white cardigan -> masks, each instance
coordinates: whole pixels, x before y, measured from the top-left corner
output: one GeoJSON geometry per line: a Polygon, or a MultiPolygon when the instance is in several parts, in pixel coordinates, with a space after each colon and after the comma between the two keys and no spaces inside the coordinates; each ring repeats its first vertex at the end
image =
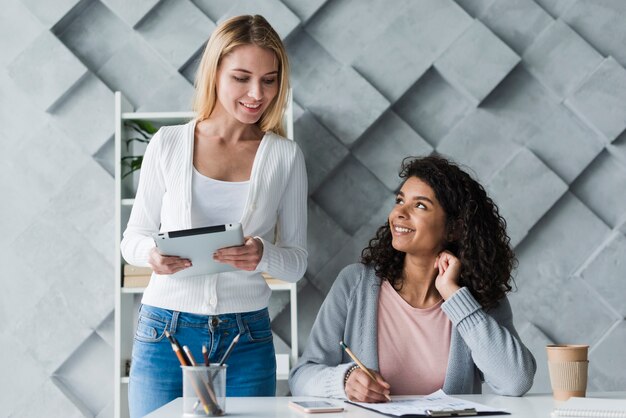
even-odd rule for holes
{"type": "MultiPolygon", "coordinates": [[[[148,287],[144,293],[142,303],[171,310],[209,315],[253,311],[266,307],[271,293],[260,272],[266,272],[275,277],[292,282],[299,280],[305,273],[307,265],[306,234],[307,230],[307,180],[303,154],[296,143],[268,131],[261,141],[253,163],[248,196],[241,222],[244,234],[261,238],[264,247],[263,256],[255,272],[237,271],[183,278],[173,278],[168,275],[153,274],[148,287]]],[[[149,254],[154,245],[152,233],[191,228],[191,192],[195,120],[184,125],[162,127],[152,138],[144,155],[137,193],[128,224],[121,243],[122,255],[129,264],[147,267],[149,254]]]]}

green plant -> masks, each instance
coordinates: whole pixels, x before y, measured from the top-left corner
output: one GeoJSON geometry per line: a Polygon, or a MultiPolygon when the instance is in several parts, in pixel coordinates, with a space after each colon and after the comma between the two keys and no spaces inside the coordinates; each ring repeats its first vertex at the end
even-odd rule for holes
{"type": "MultiPolygon", "coordinates": [[[[130,150],[130,144],[134,141],[136,141],[147,144],[158,129],[151,122],[140,120],[130,120],[124,122],[124,125],[133,132],[134,136],[130,137],[125,140],[127,151],[130,150]]],[[[143,155],[129,155],[121,158],[122,168],[123,172],[125,167],[128,170],[122,174],[122,179],[140,169],[143,161],[143,155]]]]}

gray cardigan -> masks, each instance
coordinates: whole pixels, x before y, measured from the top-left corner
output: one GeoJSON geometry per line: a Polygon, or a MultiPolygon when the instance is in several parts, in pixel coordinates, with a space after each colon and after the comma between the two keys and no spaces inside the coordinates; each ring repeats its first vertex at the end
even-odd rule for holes
{"type": "MultiPolygon", "coordinates": [[[[293,395],[319,396],[345,399],[344,374],[354,364],[338,344],[342,339],[368,368],[378,370],[377,328],[378,300],[380,285],[373,268],[359,264],[352,264],[342,270],[321,307],[309,337],[304,353],[295,367],[290,371],[289,384],[293,395]]],[[[470,293],[468,288],[463,287],[442,304],[442,309],[453,324],[448,364],[443,389],[448,394],[470,394],[481,393],[482,378],[498,395],[521,396],[531,388],[536,368],[535,358],[521,341],[513,325],[510,304],[506,298],[487,313],[470,293]]]]}

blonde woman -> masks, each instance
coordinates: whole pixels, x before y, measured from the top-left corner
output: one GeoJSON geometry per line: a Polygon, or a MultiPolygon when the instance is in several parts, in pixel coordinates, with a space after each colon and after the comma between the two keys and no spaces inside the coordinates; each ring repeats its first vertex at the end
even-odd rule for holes
{"type": "Polygon", "coordinates": [[[191,349],[196,360],[202,358],[201,347],[207,346],[211,363],[218,361],[237,334],[242,336],[228,360],[227,396],[273,396],[275,392],[275,356],[267,306],[270,292],[260,272],[294,282],[303,276],[307,265],[306,234],[306,214],[307,182],[303,155],[295,143],[285,139],[282,121],[288,93],[288,63],[285,49],[278,35],[262,16],[236,16],[219,25],[209,39],[196,78],[195,119],[185,125],[162,127],[152,139],[145,153],[136,199],[122,242],[122,253],[128,263],[153,267],[154,273],[143,296],[133,348],[129,395],[131,418],[141,417],[182,394],[182,380],[180,366],[164,333],[168,331],[191,349]],[[246,235],[244,245],[218,250],[213,256],[215,260],[237,267],[231,272],[182,278],[170,275],[190,266],[190,260],[158,253],[151,235],[155,232],[185,229],[240,222],[246,235]]]}

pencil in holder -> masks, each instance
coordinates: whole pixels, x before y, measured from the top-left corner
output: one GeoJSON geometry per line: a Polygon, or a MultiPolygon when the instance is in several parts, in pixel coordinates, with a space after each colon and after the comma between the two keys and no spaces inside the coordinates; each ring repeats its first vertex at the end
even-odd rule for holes
{"type": "Polygon", "coordinates": [[[183,415],[187,417],[202,416],[221,416],[225,414],[226,394],[226,377],[227,365],[212,364],[208,366],[181,366],[183,377],[183,415]]]}

